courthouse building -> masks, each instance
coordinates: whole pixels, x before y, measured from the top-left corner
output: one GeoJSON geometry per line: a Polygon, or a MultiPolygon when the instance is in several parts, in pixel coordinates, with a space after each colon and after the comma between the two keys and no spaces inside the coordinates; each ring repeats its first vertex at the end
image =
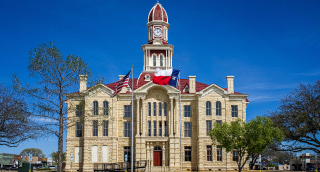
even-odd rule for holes
{"type": "MultiPolygon", "coordinates": [[[[141,46],[143,54],[140,61],[144,63],[143,69],[138,78],[129,81],[129,87],[123,88],[114,98],[115,83],[105,84],[98,84],[88,89],[86,76],[80,76],[80,91],[68,95],[68,124],[66,144],[67,161],[66,170],[71,171],[71,153],[74,157],[72,169],[82,171],[93,171],[94,163],[109,163],[124,162],[126,154],[129,162],[132,158],[136,161],[149,160],[148,170],[155,171],[167,171],[180,170],[180,150],[182,148],[183,170],[208,170],[212,171],[227,170],[234,170],[238,168],[236,163],[237,151],[226,153],[225,149],[220,149],[213,145],[211,140],[207,133],[212,127],[214,123],[230,122],[239,119],[246,120],[246,109],[248,104],[247,95],[234,91],[234,76],[226,76],[226,89],[215,84],[204,84],[196,81],[196,76],[190,76],[186,79],[181,79],[181,89],[182,147],[180,147],[179,96],[179,87],[164,86],[153,84],[154,73],[157,66],[163,70],[172,69],[172,60],[174,56],[174,46],[168,43],[168,35],[169,27],[167,11],[157,2],[149,13],[147,27],[148,43],[141,46]],[[134,106],[134,135],[131,137],[131,106],[134,106]],[[131,105],[132,88],[133,90],[134,101],[131,105]],[[134,141],[134,148],[130,147],[132,137],[134,141]],[[133,149],[134,157],[130,156],[133,149]]],[[[119,79],[125,76],[119,75],[119,79]]],[[[210,83],[215,81],[206,81],[210,83]]]]}

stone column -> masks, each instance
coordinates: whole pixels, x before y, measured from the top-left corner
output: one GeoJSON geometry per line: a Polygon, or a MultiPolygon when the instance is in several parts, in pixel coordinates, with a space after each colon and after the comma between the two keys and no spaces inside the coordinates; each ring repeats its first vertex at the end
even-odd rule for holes
{"type": "Polygon", "coordinates": [[[137,114],[136,118],[137,122],[137,130],[136,137],[139,137],[140,135],[140,113],[139,112],[140,108],[139,104],[140,100],[140,97],[137,97],[137,108],[136,106],[137,113],[135,114],[137,114]]]}
{"type": "Polygon", "coordinates": [[[162,165],[164,168],[166,160],[166,155],[165,157],[166,153],[165,155],[166,148],[165,150],[165,142],[162,142],[162,165]]]}
{"type": "Polygon", "coordinates": [[[142,125],[141,123],[141,130],[142,136],[146,136],[145,130],[144,126],[145,128],[146,119],[146,115],[144,113],[145,99],[144,97],[140,98],[142,99],[141,114],[142,118],[141,116],[142,123],[141,121],[142,125]]]}
{"type": "Polygon", "coordinates": [[[180,121],[180,117],[179,114],[180,116],[179,109],[179,101],[177,97],[175,99],[175,108],[176,116],[175,114],[176,121],[175,119],[176,126],[175,124],[176,128],[176,131],[175,129],[176,136],[180,137],[180,134],[178,134],[180,129],[179,126],[180,128],[179,119],[180,121]]]}
{"type": "Polygon", "coordinates": [[[170,131],[169,134],[170,132],[169,136],[172,137],[173,137],[173,98],[170,98],[170,128],[169,126],[170,131]]]}
{"type": "Polygon", "coordinates": [[[165,131],[164,118],[165,118],[164,115],[164,102],[162,102],[161,105],[161,110],[162,116],[161,114],[162,126],[162,137],[166,136],[164,135],[165,131]]]}

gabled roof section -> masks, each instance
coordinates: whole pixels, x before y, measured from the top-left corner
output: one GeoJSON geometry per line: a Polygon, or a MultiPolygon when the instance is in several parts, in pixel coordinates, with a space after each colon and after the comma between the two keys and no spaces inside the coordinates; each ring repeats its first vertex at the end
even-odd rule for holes
{"type": "MultiPolygon", "coordinates": [[[[150,87],[153,83],[152,82],[154,78],[154,73],[143,73],[145,72],[141,73],[138,79],[133,79],[133,83],[134,91],[137,90],[143,90],[138,88],[140,88],[147,85],[150,87]],[[146,74],[150,76],[150,81],[146,81],[145,78],[146,74]],[[147,83],[149,83],[152,84],[150,85],[147,83]]],[[[204,94],[205,94],[206,90],[208,90],[213,87],[221,94],[237,94],[241,95],[243,93],[236,92],[232,93],[228,92],[227,88],[222,88],[215,84],[214,83],[210,85],[199,82],[196,82],[196,92],[198,92],[204,94]]],[[[181,94],[191,94],[193,93],[183,92],[183,91],[187,84],[189,87],[189,79],[181,79],[180,81],[182,90],[181,94]]],[[[106,89],[111,89],[109,90],[115,91],[116,87],[116,82],[112,82],[114,83],[105,84],[106,89]]],[[[179,84],[177,84],[177,87],[165,86],[163,87],[169,87],[173,88],[178,91],[179,89],[179,84]]],[[[129,79],[129,85],[132,90],[132,79],[129,79]]],[[[125,93],[121,93],[124,94],[130,94],[132,93],[128,91],[125,93]]],[[[97,86],[92,86],[94,87],[87,88],[87,90],[88,90],[97,86]]],[[[73,94],[79,94],[79,92],[73,92],[75,93],[70,93],[73,94]]],[[[246,100],[248,102],[249,102],[247,98],[246,100]]]]}

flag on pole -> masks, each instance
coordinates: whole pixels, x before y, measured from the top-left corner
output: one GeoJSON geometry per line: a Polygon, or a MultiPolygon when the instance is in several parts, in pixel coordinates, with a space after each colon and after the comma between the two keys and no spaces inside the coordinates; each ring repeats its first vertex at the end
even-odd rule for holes
{"type": "Polygon", "coordinates": [[[178,75],[179,75],[180,70],[172,69],[167,70],[163,70],[159,68],[157,68],[155,72],[154,77],[153,83],[160,85],[169,85],[175,87],[177,86],[178,75]]]}
{"type": "Polygon", "coordinates": [[[128,86],[129,78],[131,71],[132,70],[130,70],[127,75],[126,74],[123,78],[116,82],[116,89],[113,96],[114,98],[117,94],[117,93],[121,91],[122,87],[126,87],[128,86]]]}

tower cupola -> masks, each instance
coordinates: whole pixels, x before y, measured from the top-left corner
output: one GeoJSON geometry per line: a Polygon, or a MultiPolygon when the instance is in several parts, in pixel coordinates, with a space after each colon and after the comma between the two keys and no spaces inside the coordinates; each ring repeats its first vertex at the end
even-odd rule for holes
{"type": "Polygon", "coordinates": [[[149,13],[148,18],[147,28],[148,30],[148,44],[156,44],[160,45],[164,44],[168,44],[168,31],[169,29],[168,16],[165,10],[160,3],[156,3],[152,8],[149,13]]]}
{"type": "Polygon", "coordinates": [[[148,18],[148,22],[157,21],[163,21],[168,23],[168,19],[167,14],[165,10],[161,5],[162,4],[156,3],[158,4],[155,4],[151,10],[150,10],[148,18]]]}

